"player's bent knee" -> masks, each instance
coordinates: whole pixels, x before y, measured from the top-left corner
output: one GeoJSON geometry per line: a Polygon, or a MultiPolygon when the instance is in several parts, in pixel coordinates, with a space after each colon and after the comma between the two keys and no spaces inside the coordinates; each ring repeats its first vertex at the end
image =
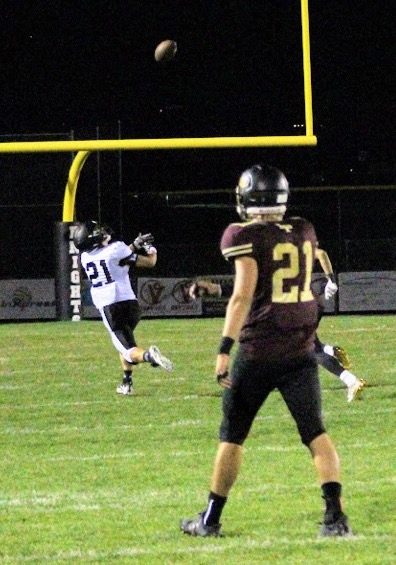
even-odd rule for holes
{"type": "Polygon", "coordinates": [[[301,439],[302,443],[308,447],[309,449],[310,444],[318,437],[326,432],[325,428],[321,426],[313,430],[302,430],[300,431],[301,439]]]}
{"type": "Polygon", "coordinates": [[[132,358],[130,354],[130,351],[123,351],[122,354],[123,358],[127,361],[132,364],[136,364],[136,363],[132,358]]]}
{"type": "Polygon", "coordinates": [[[220,426],[219,433],[219,438],[220,442],[228,443],[237,445],[242,446],[249,432],[249,428],[245,428],[238,426],[231,430],[227,422],[223,422],[220,426]]]}

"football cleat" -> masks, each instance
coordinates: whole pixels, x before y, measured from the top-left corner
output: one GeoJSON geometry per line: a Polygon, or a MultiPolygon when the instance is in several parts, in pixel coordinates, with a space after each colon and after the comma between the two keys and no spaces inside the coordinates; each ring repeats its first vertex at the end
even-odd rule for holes
{"type": "Polygon", "coordinates": [[[352,531],[348,523],[348,519],[346,515],[341,512],[337,519],[332,522],[322,522],[321,529],[319,535],[323,537],[353,537],[352,531]]]}
{"type": "Polygon", "coordinates": [[[194,519],[182,519],[180,525],[181,530],[186,534],[196,537],[196,536],[203,537],[220,537],[220,532],[221,524],[215,524],[211,526],[205,525],[203,521],[203,512],[194,519]]]}
{"type": "Polygon", "coordinates": [[[131,383],[123,383],[118,386],[117,387],[116,391],[118,394],[127,395],[132,395],[133,393],[133,389],[131,383]]]}
{"type": "Polygon", "coordinates": [[[347,399],[348,403],[349,403],[357,399],[361,398],[362,393],[365,386],[366,386],[366,382],[362,379],[359,379],[355,385],[348,387],[347,395],[347,399]]]}
{"type": "Polygon", "coordinates": [[[166,357],[162,354],[157,346],[154,345],[149,348],[149,353],[151,365],[154,367],[160,366],[160,367],[169,372],[172,372],[174,368],[174,364],[166,357]]]}
{"type": "Polygon", "coordinates": [[[333,350],[334,352],[334,356],[340,364],[345,370],[350,370],[351,368],[351,363],[349,358],[346,352],[343,348],[338,346],[334,346],[333,350]]]}

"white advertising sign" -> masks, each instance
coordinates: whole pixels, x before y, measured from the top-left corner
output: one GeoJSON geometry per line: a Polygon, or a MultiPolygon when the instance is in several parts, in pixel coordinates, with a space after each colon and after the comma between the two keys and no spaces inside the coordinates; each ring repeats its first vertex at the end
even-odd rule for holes
{"type": "Polygon", "coordinates": [[[88,280],[82,278],[81,283],[81,301],[82,319],[102,319],[99,311],[93,304],[90,289],[91,286],[88,280]]]}
{"type": "Polygon", "coordinates": [[[139,303],[142,309],[142,315],[145,317],[159,317],[164,316],[168,317],[185,316],[196,316],[202,314],[202,300],[190,300],[188,293],[188,288],[192,279],[160,278],[139,278],[137,287],[139,303]]]}
{"type": "Polygon", "coordinates": [[[0,319],[4,320],[41,319],[56,319],[55,282],[53,279],[21,279],[19,280],[0,280],[0,319]]]}
{"type": "Polygon", "coordinates": [[[384,271],[382,272],[361,272],[339,273],[339,311],[342,312],[396,311],[396,271],[384,271]]]}

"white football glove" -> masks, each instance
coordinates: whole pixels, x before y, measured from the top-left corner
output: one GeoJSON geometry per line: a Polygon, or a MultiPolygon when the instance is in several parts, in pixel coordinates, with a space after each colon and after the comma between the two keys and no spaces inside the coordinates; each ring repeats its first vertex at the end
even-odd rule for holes
{"type": "Polygon", "coordinates": [[[337,292],[338,288],[337,284],[330,279],[329,278],[324,290],[325,299],[328,300],[334,296],[337,292]]]}

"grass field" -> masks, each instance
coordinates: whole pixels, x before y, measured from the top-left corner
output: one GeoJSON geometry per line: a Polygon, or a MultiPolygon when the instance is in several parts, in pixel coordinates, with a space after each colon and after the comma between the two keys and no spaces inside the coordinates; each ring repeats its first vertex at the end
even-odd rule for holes
{"type": "Polygon", "coordinates": [[[319,334],[324,342],[345,346],[351,358],[354,371],[369,382],[363,400],[347,405],[345,389],[335,377],[321,370],[325,421],[342,459],[345,507],[356,536],[352,539],[317,539],[322,512],[321,494],[307,449],[301,445],[293,423],[278,393],[274,393],[261,411],[248,440],[241,474],[232,492],[222,517],[224,537],[216,539],[189,538],[179,531],[179,518],[193,516],[205,507],[220,418],[221,390],[213,379],[214,358],[222,326],[222,319],[142,320],[136,333],[140,346],[156,344],[176,362],[172,375],[145,365],[136,369],[134,397],[120,397],[114,393],[121,376],[118,358],[100,321],[0,324],[0,392],[1,410],[0,563],[35,563],[240,564],[339,564],[344,563],[392,565],[396,563],[395,450],[395,354],[396,316],[378,316],[343,316],[323,318],[319,334]]]}

